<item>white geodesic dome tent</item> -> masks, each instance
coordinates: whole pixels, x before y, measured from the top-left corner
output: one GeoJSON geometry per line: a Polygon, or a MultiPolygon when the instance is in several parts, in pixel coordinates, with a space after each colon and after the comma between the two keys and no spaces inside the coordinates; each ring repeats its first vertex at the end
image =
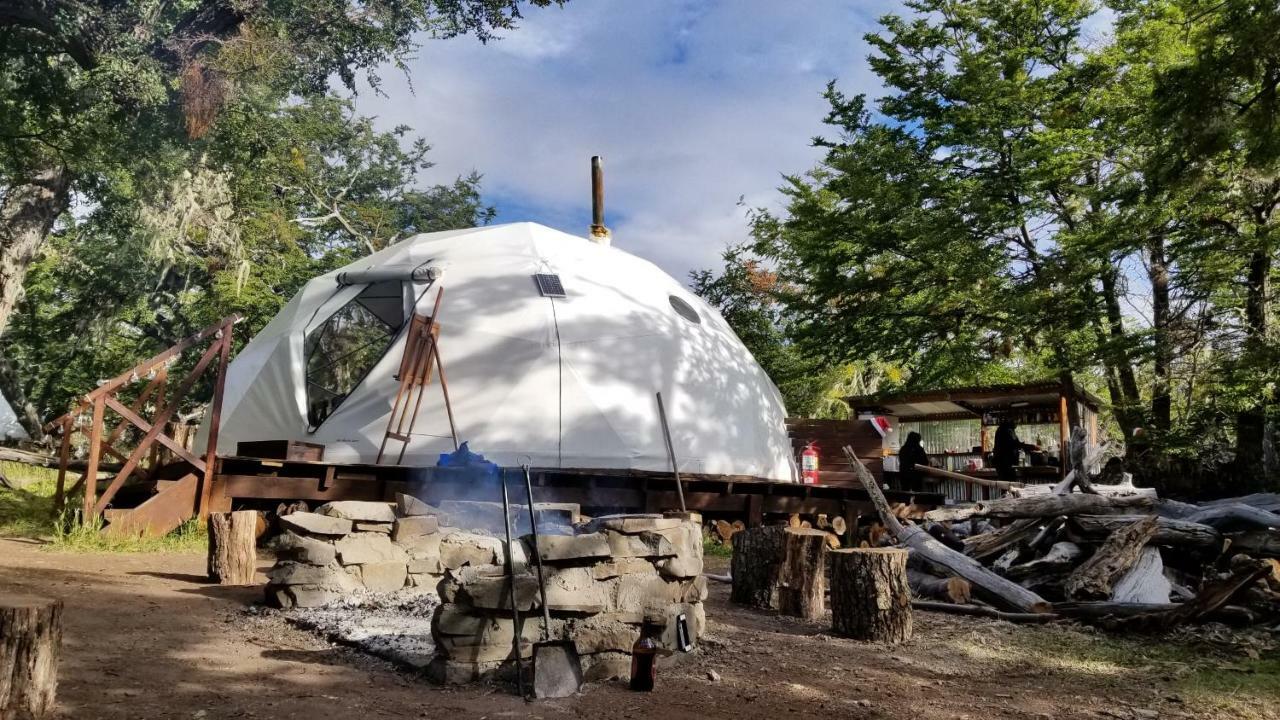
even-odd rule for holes
{"type": "Polygon", "coordinates": [[[0,394],[0,441],[5,440],[18,440],[27,438],[27,434],[20,424],[17,415],[11,406],[2,394],[0,394]]]}
{"type": "MultiPolygon", "coordinates": [[[[527,457],[534,466],[549,468],[666,470],[670,469],[654,393],[661,391],[682,472],[794,480],[795,470],[780,393],[718,312],[653,264],[620,250],[529,222],[417,235],[343,268],[311,280],[229,365],[218,450],[233,455],[240,440],[295,440],[325,444],[325,462],[374,463],[398,388],[397,375],[412,312],[430,313],[438,289],[443,288],[439,342],[460,441],[499,464],[512,465],[527,457]],[[545,288],[534,275],[556,276],[545,288]]],[[[439,383],[434,381],[427,391],[403,465],[434,465],[440,453],[453,450],[439,383]]],[[[390,463],[400,446],[392,440],[390,463]]]]}

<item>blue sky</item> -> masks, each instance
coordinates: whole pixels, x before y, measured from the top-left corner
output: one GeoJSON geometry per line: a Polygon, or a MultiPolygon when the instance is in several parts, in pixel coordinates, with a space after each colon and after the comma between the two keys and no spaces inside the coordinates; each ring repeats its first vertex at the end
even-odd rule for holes
{"type": "Polygon", "coordinates": [[[806,171],[819,158],[809,139],[823,131],[824,104],[819,95],[828,80],[837,79],[845,92],[876,92],[877,85],[865,62],[870,50],[861,36],[875,29],[878,16],[898,9],[898,2],[777,2],[773,0],[682,2],[671,0],[571,0],[563,8],[529,9],[519,29],[485,46],[470,38],[423,42],[407,74],[384,70],[383,95],[362,92],[356,104],[385,127],[405,123],[433,144],[435,167],[421,178],[424,183],[445,182],[476,169],[483,174],[486,197],[500,210],[499,222],[533,220],[583,236],[589,221],[589,156],[605,156],[607,217],[616,245],[655,262],[684,282],[690,269],[720,266],[720,251],[746,237],[745,204],[778,208],[781,174],[806,171]]]}

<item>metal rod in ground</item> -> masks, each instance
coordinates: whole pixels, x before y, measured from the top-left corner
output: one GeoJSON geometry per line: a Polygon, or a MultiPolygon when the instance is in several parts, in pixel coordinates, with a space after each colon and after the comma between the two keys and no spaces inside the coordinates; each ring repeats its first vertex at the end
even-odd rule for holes
{"type": "Polygon", "coordinates": [[[525,697],[521,659],[521,627],[517,602],[516,581],[512,549],[512,533],[509,496],[507,486],[505,469],[499,473],[505,522],[505,556],[506,572],[509,583],[509,596],[513,618],[513,647],[517,687],[520,697],[525,697]]]}
{"type": "Polygon", "coordinates": [[[677,462],[661,392],[657,392],[656,396],[663,433],[677,489],[681,512],[687,512],[683,490],[682,482],[678,471],[677,462]]]}
{"type": "Polygon", "coordinates": [[[530,467],[527,463],[522,466],[525,483],[529,516],[533,540],[532,553],[535,563],[538,580],[543,619],[543,632],[542,636],[544,641],[550,641],[550,616],[546,593],[543,567],[539,547],[536,515],[534,505],[530,467]]]}

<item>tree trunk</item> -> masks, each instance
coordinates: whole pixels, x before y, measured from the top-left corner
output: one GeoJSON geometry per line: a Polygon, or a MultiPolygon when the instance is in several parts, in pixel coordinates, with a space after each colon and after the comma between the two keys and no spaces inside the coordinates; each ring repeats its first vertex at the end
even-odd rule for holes
{"type": "Polygon", "coordinates": [[[1148,245],[1149,259],[1148,271],[1152,289],[1153,384],[1151,404],[1152,426],[1157,433],[1167,433],[1171,424],[1171,396],[1170,381],[1173,353],[1170,324],[1169,273],[1164,238],[1157,234],[1148,245]]]}
{"type": "Polygon", "coordinates": [[[210,580],[223,585],[250,585],[255,583],[256,563],[256,533],[259,516],[256,511],[237,511],[228,513],[210,513],[208,520],[208,573],[210,580]]]}
{"type": "Polygon", "coordinates": [[[830,552],[832,575],[832,625],[836,634],[860,640],[890,643],[906,642],[912,638],[911,593],[907,576],[907,551],[899,548],[850,548],[830,552]]]}
{"type": "Polygon", "coordinates": [[[7,720],[40,720],[53,717],[55,712],[59,656],[62,633],[62,615],[63,605],[61,601],[22,595],[0,595],[0,718],[7,720]]]}
{"type": "Polygon", "coordinates": [[[971,598],[971,583],[959,577],[942,578],[920,571],[908,568],[908,581],[914,597],[922,599],[929,598],[951,603],[960,604],[968,603],[971,598]]]}
{"type": "Polygon", "coordinates": [[[11,185],[0,204],[0,338],[4,334],[14,309],[21,297],[23,282],[30,263],[49,235],[56,220],[68,206],[70,177],[65,167],[57,166],[43,169],[34,173],[27,183],[11,185]]]}
{"type": "Polygon", "coordinates": [[[1130,341],[1123,323],[1123,314],[1120,304],[1116,281],[1116,270],[1112,269],[1101,274],[1102,293],[1107,320],[1110,347],[1107,351],[1111,363],[1115,369],[1120,393],[1119,402],[1113,396],[1113,403],[1117,420],[1126,439],[1132,436],[1132,431],[1137,423],[1135,412],[1141,402],[1139,388],[1127,346],[1130,341]]]}
{"type": "Polygon", "coordinates": [[[820,618],[824,614],[826,589],[825,580],[825,556],[828,550],[828,533],[822,530],[801,528],[797,529],[787,528],[783,535],[785,546],[782,565],[779,571],[778,609],[780,613],[812,620],[820,618]]]}
{"type": "MultiPolygon", "coordinates": [[[[1267,344],[1270,275],[1272,262],[1270,253],[1265,243],[1250,254],[1246,286],[1245,321],[1245,354],[1247,363],[1257,363],[1261,361],[1267,344]]],[[[1241,411],[1237,417],[1237,462],[1240,472],[1245,475],[1262,472],[1262,459],[1266,420],[1265,407],[1259,399],[1256,405],[1241,411]]]]}
{"type": "Polygon", "coordinates": [[[1149,516],[1113,532],[1091,558],[1077,568],[1068,578],[1065,585],[1065,590],[1068,597],[1079,600],[1094,599],[1106,600],[1111,598],[1113,584],[1135,564],[1149,540],[1154,536],[1158,528],[1156,516],[1149,516]]]}
{"type": "Polygon", "coordinates": [[[33,441],[40,441],[45,435],[39,413],[28,399],[13,362],[7,352],[4,342],[0,339],[0,393],[10,404],[22,428],[33,441]]]}
{"type": "Polygon", "coordinates": [[[825,578],[825,554],[827,550],[827,533],[822,530],[770,526],[747,529],[733,534],[732,583],[731,600],[735,603],[763,609],[774,609],[786,614],[813,619],[821,616],[824,610],[825,578]]]}

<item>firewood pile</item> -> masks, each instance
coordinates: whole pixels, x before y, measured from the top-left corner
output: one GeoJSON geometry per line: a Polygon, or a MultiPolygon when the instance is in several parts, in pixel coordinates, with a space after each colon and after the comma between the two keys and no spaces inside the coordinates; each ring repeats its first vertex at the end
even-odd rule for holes
{"type": "Polygon", "coordinates": [[[1216,621],[1239,626],[1280,624],[1280,494],[1258,494],[1194,504],[1159,498],[1153,489],[1134,487],[1125,476],[1119,483],[1102,485],[1077,447],[1077,471],[1056,485],[1026,486],[998,499],[942,507],[926,512],[918,524],[895,517],[873,477],[850,453],[851,464],[876,506],[885,529],[881,543],[909,548],[909,581],[917,608],[1030,622],[1069,618],[1117,630],[1162,630],[1189,623],[1216,621]]]}

